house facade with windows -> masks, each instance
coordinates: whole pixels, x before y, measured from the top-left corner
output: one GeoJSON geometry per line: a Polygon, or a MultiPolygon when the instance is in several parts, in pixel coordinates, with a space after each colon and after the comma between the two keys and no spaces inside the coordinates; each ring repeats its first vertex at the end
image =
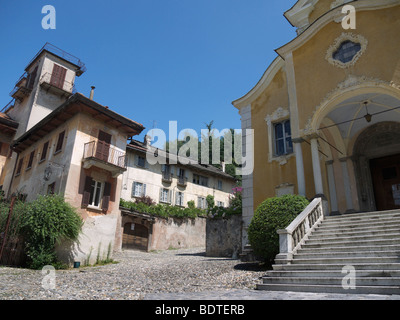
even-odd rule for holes
{"type": "Polygon", "coordinates": [[[92,264],[98,253],[100,257],[107,256],[108,245],[114,248],[117,226],[120,216],[119,204],[122,185],[122,174],[126,169],[126,143],[128,139],[139,134],[144,128],[141,124],[126,118],[103,106],[89,98],[73,91],[74,76],[80,75],[84,66],[78,63],[66,53],[62,53],[46,44],[29,64],[26,80],[19,80],[12,94],[16,100],[3,111],[1,125],[8,125],[7,137],[2,138],[2,164],[0,181],[6,196],[16,195],[28,201],[34,200],[39,194],[59,193],[64,195],[66,201],[76,208],[84,221],[83,230],[79,240],[79,244],[60,246],[57,251],[64,261],[86,261],[92,251],[97,253],[91,255],[92,264]]]}
{"type": "Polygon", "coordinates": [[[400,44],[397,40],[399,31],[400,2],[396,0],[363,0],[359,1],[329,0],[299,0],[285,13],[285,17],[297,30],[296,38],[276,50],[278,55],[252,90],[233,103],[242,117],[242,129],[254,129],[254,173],[243,177],[243,236],[243,246],[247,243],[247,228],[258,205],[267,198],[287,194],[299,194],[311,199],[317,196],[327,200],[328,212],[338,214],[400,208],[400,145],[399,141],[400,117],[400,44]],[[345,29],[342,24],[343,16],[342,10],[345,5],[353,5],[356,13],[356,29],[345,29]]]}
{"type": "Polygon", "coordinates": [[[232,176],[219,169],[211,165],[191,164],[166,164],[158,163],[151,166],[146,159],[146,153],[148,148],[152,148],[149,140],[146,135],[144,142],[133,140],[127,147],[127,169],[123,174],[121,198],[127,201],[133,201],[137,198],[148,196],[155,202],[182,207],[187,207],[188,201],[193,201],[197,208],[207,209],[206,197],[210,195],[214,196],[215,205],[225,207],[229,206],[229,199],[236,182],[232,176]]]}

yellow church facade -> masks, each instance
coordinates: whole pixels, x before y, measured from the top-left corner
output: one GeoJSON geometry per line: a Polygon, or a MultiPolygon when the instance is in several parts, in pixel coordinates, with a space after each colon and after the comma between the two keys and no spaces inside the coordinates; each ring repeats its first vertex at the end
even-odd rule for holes
{"type": "Polygon", "coordinates": [[[252,174],[243,177],[243,210],[244,234],[243,245],[247,242],[246,230],[256,208],[264,199],[285,194],[299,194],[311,199],[318,195],[327,200],[328,211],[332,214],[400,209],[400,0],[364,0],[354,1],[336,0],[299,0],[285,13],[285,17],[297,30],[297,37],[277,50],[277,57],[267,69],[255,87],[243,97],[234,101],[233,105],[238,109],[242,120],[242,129],[254,129],[254,170],[252,174]],[[354,19],[352,28],[344,23],[345,19],[354,19]],[[354,9],[354,16],[350,16],[349,6],[354,9]]]}

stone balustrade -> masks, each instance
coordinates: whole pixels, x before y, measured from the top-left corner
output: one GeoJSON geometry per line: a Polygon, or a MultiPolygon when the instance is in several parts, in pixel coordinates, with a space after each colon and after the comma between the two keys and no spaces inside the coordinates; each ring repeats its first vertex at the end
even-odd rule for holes
{"type": "Polygon", "coordinates": [[[301,246],[315,228],[321,223],[324,218],[323,202],[322,198],[315,198],[296,218],[286,229],[276,231],[279,235],[280,253],[276,256],[275,263],[278,264],[290,264],[294,254],[301,246]]]}

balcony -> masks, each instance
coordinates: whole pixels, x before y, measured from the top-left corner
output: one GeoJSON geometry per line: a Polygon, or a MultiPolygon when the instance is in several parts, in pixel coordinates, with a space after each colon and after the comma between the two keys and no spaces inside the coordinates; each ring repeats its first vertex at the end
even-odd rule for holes
{"type": "Polygon", "coordinates": [[[125,152],[116,149],[109,144],[102,141],[92,141],[84,144],[83,165],[84,168],[87,169],[93,166],[106,170],[112,173],[113,177],[116,177],[126,171],[126,156],[125,152]]]}
{"type": "Polygon", "coordinates": [[[172,183],[172,174],[169,172],[163,172],[162,175],[162,182],[168,183],[172,183]]]}
{"type": "Polygon", "coordinates": [[[67,81],[64,79],[47,72],[42,75],[39,82],[41,87],[47,91],[58,95],[63,95],[68,97],[74,93],[75,89],[74,83],[67,81]]]}
{"type": "Polygon", "coordinates": [[[25,97],[29,96],[32,90],[31,82],[28,83],[28,78],[29,76],[26,71],[18,80],[14,88],[10,93],[10,96],[15,99],[22,101],[25,97]]]}
{"type": "Polygon", "coordinates": [[[182,177],[178,176],[177,183],[178,186],[185,187],[187,186],[187,181],[189,180],[185,177],[182,177]]]}

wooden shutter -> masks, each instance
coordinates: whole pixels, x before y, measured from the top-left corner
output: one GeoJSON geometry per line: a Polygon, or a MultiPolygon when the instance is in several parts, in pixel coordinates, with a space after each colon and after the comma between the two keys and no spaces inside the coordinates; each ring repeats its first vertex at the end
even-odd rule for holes
{"type": "Polygon", "coordinates": [[[98,139],[96,151],[96,158],[102,160],[106,162],[108,162],[111,140],[112,136],[109,134],[100,130],[98,135],[98,139]]]}
{"type": "Polygon", "coordinates": [[[46,158],[49,144],[48,140],[44,145],[43,147],[41,156],[40,161],[45,160],[46,158]]]}
{"type": "Polygon", "coordinates": [[[107,182],[105,182],[104,190],[103,194],[102,203],[102,209],[103,213],[106,213],[108,211],[109,207],[111,192],[111,184],[107,182]]]}
{"type": "Polygon", "coordinates": [[[89,205],[91,188],[92,183],[93,179],[89,176],[86,176],[85,178],[85,182],[83,195],[82,204],[83,207],[87,207],[89,205]]]}
{"type": "Polygon", "coordinates": [[[64,131],[59,134],[57,144],[55,152],[56,150],[56,152],[61,150],[62,148],[63,143],[65,135],[65,131],[64,131]]]}
{"type": "Polygon", "coordinates": [[[54,64],[52,74],[50,81],[50,84],[56,87],[63,89],[64,84],[65,80],[66,73],[66,69],[56,64],[54,64]]]}

